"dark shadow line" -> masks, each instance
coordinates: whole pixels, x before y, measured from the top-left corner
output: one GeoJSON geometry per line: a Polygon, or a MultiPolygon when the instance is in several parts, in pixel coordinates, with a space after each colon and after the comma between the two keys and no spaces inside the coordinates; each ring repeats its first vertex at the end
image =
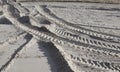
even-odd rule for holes
{"type": "Polygon", "coordinates": [[[2,66],[0,69],[0,72],[4,70],[10,63],[15,57],[18,52],[22,50],[25,45],[31,40],[32,36],[29,34],[27,35],[26,35],[25,39],[27,39],[27,42],[23,44],[16,50],[15,51],[11,56],[9,60],[10,61],[8,61],[3,65],[2,66]],[[29,39],[26,37],[31,37],[29,39]]]}

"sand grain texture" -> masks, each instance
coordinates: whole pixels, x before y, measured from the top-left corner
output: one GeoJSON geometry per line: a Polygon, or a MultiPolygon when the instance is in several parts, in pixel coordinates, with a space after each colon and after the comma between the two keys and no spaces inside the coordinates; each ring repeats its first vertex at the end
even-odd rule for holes
{"type": "Polygon", "coordinates": [[[10,2],[10,3],[3,5],[3,15],[1,11],[1,16],[4,16],[0,18],[1,23],[0,25],[1,29],[0,36],[1,34],[0,41],[0,67],[0,72],[34,72],[32,71],[41,72],[75,72],[119,72],[120,70],[120,44],[119,46],[120,40],[120,26],[119,13],[120,11],[119,4],[106,4],[96,3],[92,3],[64,2],[38,2],[28,2],[20,3],[10,2]]]}

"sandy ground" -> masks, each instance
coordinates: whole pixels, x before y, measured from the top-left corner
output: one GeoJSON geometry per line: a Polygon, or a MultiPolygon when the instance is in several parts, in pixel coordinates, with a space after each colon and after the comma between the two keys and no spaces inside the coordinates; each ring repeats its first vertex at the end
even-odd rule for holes
{"type": "MultiPolygon", "coordinates": [[[[5,72],[35,72],[33,71],[40,72],[72,72],[72,70],[68,68],[67,69],[66,63],[59,52],[53,44],[45,43],[36,41],[31,35],[27,34],[20,30],[15,28],[13,25],[9,24],[0,24],[0,72],[2,71],[5,72]]],[[[59,3],[53,2],[55,3],[49,2],[34,3],[28,2],[30,3],[21,3],[21,5],[26,7],[27,8],[31,11],[34,9],[34,4],[45,5],[58,17],[67,21],[75,24],[81,26],[91,29],[107,33],[111,33],[113,34],[120,35],[119,28],[120,30],[120,9],[120,5],[112,4],[114,5],[106,4],[101,4],[91,3],[93,4],[87,3],[59,3]],[[105,31],[106,28],[108,28],[109,29],[105,31]],[[91,27],[89,26],[93,26],[93,28],[91,27]],[[96,27],[98,28],[95,28],[96,27]]]]}
{"type": "Polygon", "coordinates": [[[32,2],[25,2],[21,3],[22,6],[26,6],[30,11],[34,10],[34,7],[33,6],[37,4],[42,5],[46,5],[49,10],[54,14],[61,19],[65,20],[66,21],[77,25],[80,26],[93,30],[110,34],[120,35],[120,19],[119,21],[120,17],[120,4],[109,4],[93,3],[86,3],[70,2],[38,2],[40,3],[32,2]]]}
{"type": "Polygon", "coordinates": [[[45,57],[44,52],[41,51],[41,48],[43,47],[39,47],[37,43],[37,40],[36,42],[33,38],[30,43],[29,41],[29,45],[28,43],[27,46],[23,49],[21,53],[19,53],[19,56],[15,58],[14,63],[10,68],[8,72],[32,72],[37,71],[40,72],[38,71],[43,72],[51,72],[51,68],[48,62],[48,60],[46,56],[45,57]]]}
{"type": "Polygon", "coordinates": [[[53,44],[46,43],[39,41],[38,41],[30,36],[32,35],[27,34],[22,31],[18,29],[20,31],[17,31],[17,30],[13,25],[9,24],[0,24],[0,39],[1,43],[0,44],[0,72],[35,72],[33,71],[40,72],[72,72],[72,70],[68,68],[67,64],[66,63],[56,48],[53,44]]]}
{"type": "Polygon", "coordinates": [[[76,24],[89,25],[97,26],[101,27],[105,27],[120,28],[120,24],[119,19],[120,19],[119,14],[120,16],[119,9],[120,5],[118,4],[105,4],[89,3],[85,3],[65,2],[67,3],[61,2],[38,2],[40,3],[32,2],[24,2],[26,3],[21,3],[22,5],[27,7],[31,10],[33,10],[32,6],[34,6],[36,4],[43,5],[47,5],[47,9],[48,7],[51,11],[52,12],[57,16],[60,18],[72,23],[76,24]]]}
{"type": "Polygon", "coordinates": [[[40,51],[42,50],[40,49],[44,47],[39,47],[37,43],[38,42],[33,39],[32,40],[32,41],[27,43],[27,42],[29,38],[27,39],[26,40],[24,36],[23,35],[20,39],[13,41],[13,40],[9,40],[11,37],[11,39],[13,38],[14,39],[13,37],[17,36],[18,31],[16,34],[16,32],[17,30],[11,25],[0,24],[0,40],[2,43],[0,45],[0,68],[2,69],[4,66],[5,65],[8,63],[9,63],[7,67],[5,70],[5,71],[12,72],[34,72],[32,71],[41,72],[50,72],[52,71],[50,65],[49,65],[47,57],[44,55],[44,51],[40,51]],[[16,52],[17,56],[16,54],[15,58],[13,58],[11,63],[10,64],[9,61],[15,52],[16,52]],[[20,48],[24,48],[17,54],[17,52],[15,51],[18,51],[16,50],[20,48]],[[7,43],[8,40],[13,43],[7,43]]]}

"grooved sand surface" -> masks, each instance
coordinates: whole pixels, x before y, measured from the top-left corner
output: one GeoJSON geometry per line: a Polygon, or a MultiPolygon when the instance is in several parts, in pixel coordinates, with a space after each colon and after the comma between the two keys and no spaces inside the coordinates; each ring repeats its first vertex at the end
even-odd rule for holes
{"type": "MultiPolygon", "coordinates": [[[[65,64],[63,59],[59,59],[62,57],[57,51],[57,48],[55,47],[56,51],[55,49],[54,53],[52,47],[46,44],[44,46],[42,43],[38,43],[36,39],[35,39],[29,34],[25,35],[27,36],[23,36],[19,39],[15,37],[17,37],[22,34],[23,31],[19,30],[16,30],[12,25],[4,24],[0,24],[0,48],[0,70],[4,70],[4,72],[45,72],[62,72],[66,70],[66,72],[68,72],[65,68],[69,66],[64,66],[64,64],[65,64]],[[51,54],[50,55],[46,49],[46,48],[52,51],[49,52],[53,54],[51,54]],[[10,43],[7,42],[8,39],[10,39],[10,43]],[[56,58],[57,59],[58,59],[56,62],[54,62],[56,58]],[[55,56],[57,57],[52,57],[49,55],[55,56]],[[11,38],[12,36],[13,38],[13,39],[11,38]],[[6,69],[1,69],[4,68],[6,69]],[[58,57],[57,55],[58,53],[58,57]],[[60,62],[61,61],[63,62],[60,62]]],[[[64,3],[58,2],[60,3],[54,2],[55,3],[49,2],[43,2],[35,3],[31,2],[27,2],[25,3],[21,3],[22,6],[26,8],[31,12],[33,9],[34,11],[34,5],[37,4],[42,5],[46,5],[47,8],[51,10],[50,11],[60,18],[72,23],[78,25],[85,27],[89,29],[95,30],[100,32],[112,34],[119,36],[120,36],[120,12],[120,5],[112,4],[114,5],[109,4],[105,4],[89,3],[71,3],[73,2],[68,3],[64,3]],[[94,27],[91,27],[92,26],[94,27]]],[[[73,51],[73,50],[68,49],[71,50],[67,52],[70,54],[74,54],[73,51]]],[[[92,67],[88,68],[91,69],[92,69],[92,67]]],[[[81,66],[82,67],[85,65],[81,66]]],[[[96,72],[95,70],[94,72],[96,72]]],[[[67,51],[67,48],[66,49],[67,51]]]]}

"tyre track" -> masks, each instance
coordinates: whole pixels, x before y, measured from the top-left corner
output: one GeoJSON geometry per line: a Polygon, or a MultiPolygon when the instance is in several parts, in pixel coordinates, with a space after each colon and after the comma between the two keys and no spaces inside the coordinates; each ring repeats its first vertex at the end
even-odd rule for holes
{"type": "MultiPolygon", "coordinates": [[[[88,68],[86,70],[80,70],[80,68],[79,67],[81,67],[80,65],[85,65],[85,68],[87,66],[93,69],[94,68],[94,66],[89,65],[81,61],[79,61],[74,57],[70,54],[67,53],[66,50],[63,49],[64,48],[59,45],[59,44],[55,44],[56,47],[58,48],[64,57],[68,61],[68,63],[71,68],[72,69],[74,70],[74,72],[96,72],[96,68],[98,72],[99,72],[98,70],[100,70],[100,72],[106,72],[106,71],[109,72],[109,70],[106,69],[106,70],[105,69],[102,69],[98,67],[95,67],[95,70],[92,70],[92,71],[88,70],[88,68]],[[79,64],[81,64],[79,65],[79,64]],[[78,68],[79,68],[79,69],[78,68]]],[[[64,47],[65,48],[65,47],[64,47]]]]}
{"type": "MultiPolygon", "coordinates": [[[[114,43],[106,42],[94,39],[91,38],[87,36],[82,34],[78,35],[79,34],[74,31],[70,31],[62,28],[63,27],[57,26],[54,24],[51,25],[45,25],[47,26],[44,25],[47,29],[58,36],[60,36],[60,37],[72,40],[82,43],[87,44],[90,46],[90,45],[103,48],[117,50],[119,51],[120,47],[118,43],[114,43]],[[73,33],[70,33],[71,32],[73,33]]],[[[38,21],[34,19],[36,18],[31,17],[33,18],[29,17],[32,19],[33,19],[31,23],[33,23],[31,24],[36,26],[36,25],[40,23],[36,22],[38,21]]]]}
{"type": "MultiPolygon", "coordinates": [[[[60,37],[48,32],[45,32],[41,30],[38,31],[38,29],[37,31],[35,27],[31,26],[22,25],[17,19],[14,15],[13,16],[9,9],[12,8],[8,6],[10,5],[7,6],[6,4],[5,10],[6,9],[8,10],[4,11],[5,15],[12,23],[18,27],[19,27],[27,32],[28,32],[33,35],[35,35],[37,39],[41,38],[42,36],[42,38],[50,41],[54,43],[56,43],[62,45],[66,45],[70,47],[77,48],[81,48],[81,45],[84,47],[85,46],[81,44],[80,43],[78,44],[77,42],[73,41],[71,41],[67,39],[60,37]]],[[[119,69],[119,65],[117,68],[114,64],[109,63],[105,62],[107,63],[103,62],[101,62],[93,60],[86,59],[82,58],[79,58],[73,55],[74,54],[69,54],[70,55],[68,56],[68,54],[66,55],[64,55],[69,57],[68,58],[68,59],[73,60],[71,59],[81,62],[83,64],[84,64],[94,67],[107,70],[111,70],[117,72],[115,71],[120,71],[119,69]],[[106,66],[106,64],[109,64],[109,66],[106,66]],[[112,67],[109,67],[110,66],[112,67]]],[[[114,53],[114,51],[110,52],[108,49],[107,51],[101,50],[96,50],[96,47],[94,50],[94,47],[88,48],[86,48],[86,47],[81,49],[86,50],[88,50],[92,52],[93,51],[94,53],[94,51],[102,53],[108,55],[113,54],[113,56],[116,55],[118,54],[114,54],[117,52],[114,53]]],[[[62,51],[62,52],[66,53],[63,51],[62,51]]],[[[68,63],[69,65],[69,62],[68,63]]]]}
{"type": "MultiPolygon", "coordinates": [[[[81,48],[81,46],[75,44],[75,43],[68,40],[62,38],[54,35],[47,32],[48,33],[44,32],[40,31],[41,30],[37,31],[34,27],[26,26],[24,25],[19,22],[14,15],[12,15],[9,9],[10,9],[10,6],[8,5],[6,5],[5,9],[8,10],[4,12],[7,18],[15,25],[28,32],[33,35],[35,35],[39,40],[39,37],[41,37],[50,41],[54,43],[57,43],[62,45],[66,44],[64,45],[68,44],[68,46],[76,48],[81,48]]],[[[96,68],[97,67],[99,67],[95,64],[94,63],[92,64],[88,62],[86,64],[94,67],[94,64],[96,68]]],[[[95,51],[97,50],[96,49],[95,50],[91,48],[88,48],[88,50],[91,51],[95,51]]],[[[103,52],[99,50],[96,51],[98,51],[98,52],[102,52],[103,53],[104,52],[105,53],[107,52],[103,50],[103,52]]],[[[110,68],[108,69],[111,70],[112,69],[113,71],[117,69],[115,67],[114,69],[110,68]]],[[[102,69],[106,69],[106,68],[104,65],[102,69]]],[[[113,66],[115,65],[111,64],[109,65],[113,66]]],[[[86,49],[87,49],[87,48],[83,48],[86,49]]],[[[99,68],[101,68],[100,66],[99,68]]],[[[119,71],[118,69],[117,71],[119,71]]],[[[107,51],[108,53],[108,50],[107,51]]],[[[98,63],[99,65],[99,62],[98,63]]]]}
{"type": "Polygon", "coordinates": [[[35,7],[40,14],[41,14],[50,21],[55,23],[56,24],[60,25],[64,28],[69,28],[69,29],[77,31],[85,34],[93,36],[98,37],[105,39],[111,40],[115,41],[114,40],[117,42],[119,42],[120,37],[118,36],[107,34],[99,32],[94,31],[92,30],[86,29],[82,27],[76,26],[76,25],[65,21],[60,19],[61,18],[56,17],[53,13],[49,12],[51,11],[47,9],[46,6],[43,6],[35,5],[35,7]]]}

